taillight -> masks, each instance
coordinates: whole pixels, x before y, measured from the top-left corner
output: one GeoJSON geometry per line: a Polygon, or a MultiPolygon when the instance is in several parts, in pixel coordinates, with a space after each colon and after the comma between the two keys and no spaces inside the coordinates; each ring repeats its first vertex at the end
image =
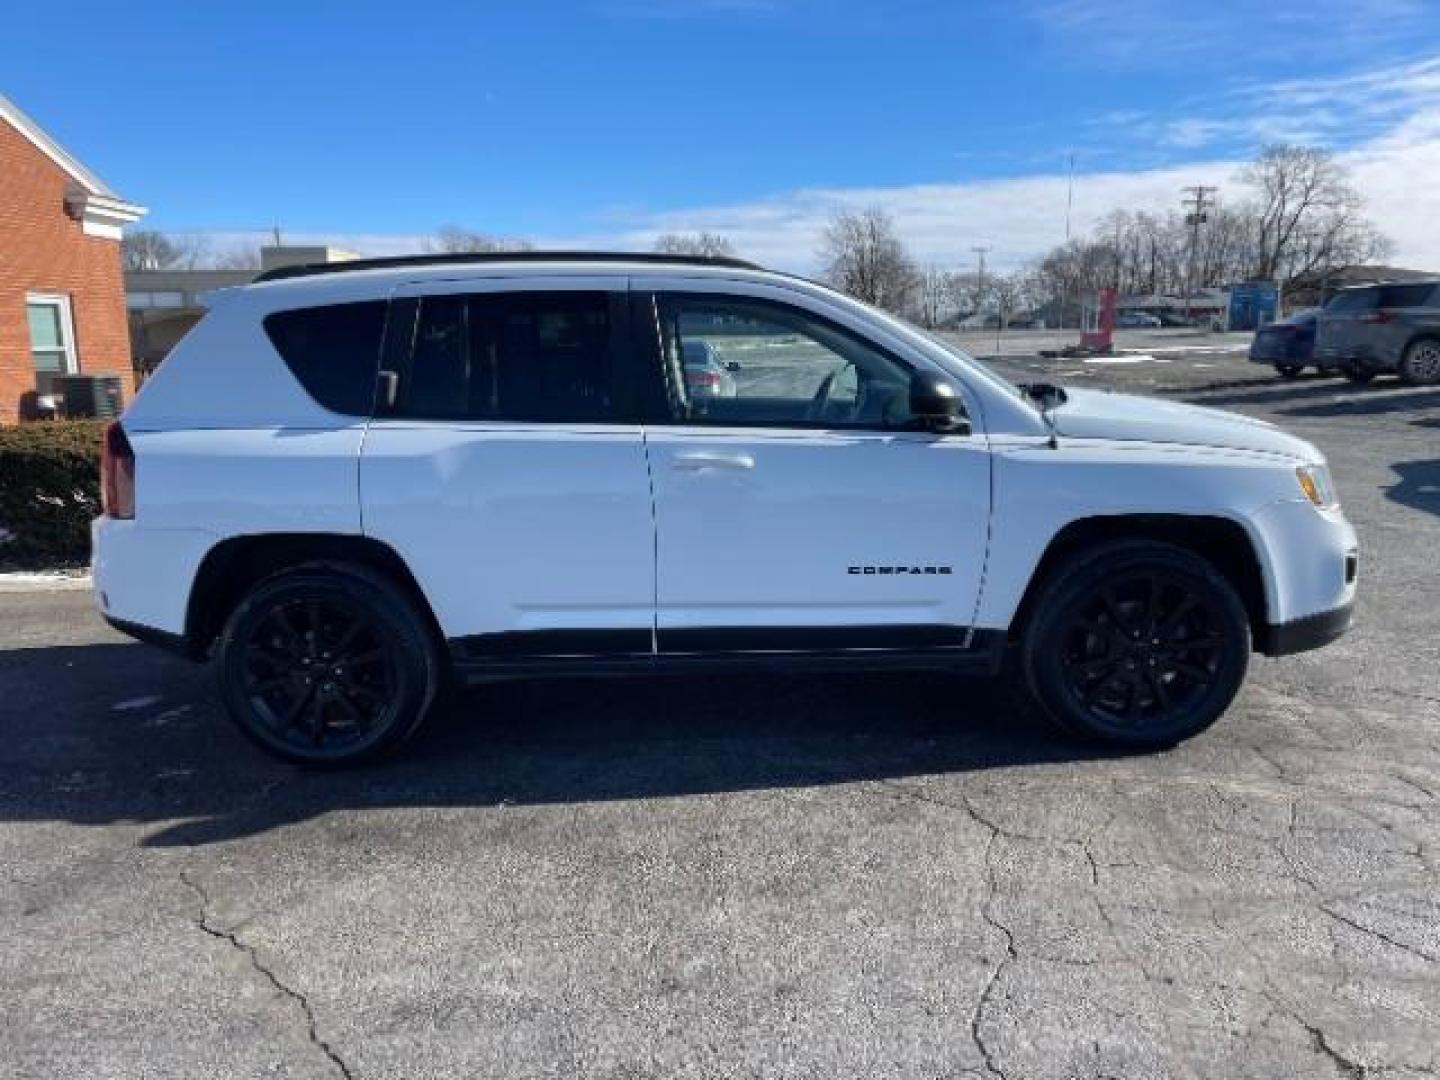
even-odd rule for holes
{"type": "Polygon", "coordinates": [[[119,519],[133,519],[135,515],[135,459],[131,445],[119,421],[113,421],[105,430],[102,442],[101,467],[101,488],[103,512],[109,517],[119,519]]]}
{"type": "Polygon", "coordinates": [[[1359,321],[1366,324],[1385,324],[1394,321],[1395,315],[1389,311],[1382,310],[1369,313],[1361,317],[1359,321]]]}
{"type": "Polygon", "coordinates": [[[692,385],[710,387],[718,386],[721,380],[718,373],[701,371],[701,372],[691,372],[686,380],[692,385]]]}

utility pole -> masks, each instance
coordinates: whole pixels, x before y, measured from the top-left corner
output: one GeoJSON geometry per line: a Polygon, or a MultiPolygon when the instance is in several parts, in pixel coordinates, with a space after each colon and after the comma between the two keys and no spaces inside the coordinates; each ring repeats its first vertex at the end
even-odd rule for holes
{"type": "Polygon", "coordinates": [[[970,250],[978,255],[977,293],[983,294],[984,283],[985,279],[985,257],[992,249],[987,246],[973,246],[970,250]]]}
{"type": "Polygon", "coordinates": [[[1218,190],[1215,186],[1195,185],[1183,189],[1188,195],[1181,203],[1187,208],[1186,222],[1190,227],[1190,246],[1187,275],[1185,312],[1187,319],[1192,317],[1192,299],[1195,287],[1196,261],[1200,226],[1206,222],[1211,199],[1218,190]]]}
{"type": "Polygon", "coordinates": [[[1068,172],[1067,195],[1065,222],[1065,239],[1067,246],[1071,240],[1071,224],[1073,204],[1075,156],[1073,152],[1068,155],[1068,172]]]}

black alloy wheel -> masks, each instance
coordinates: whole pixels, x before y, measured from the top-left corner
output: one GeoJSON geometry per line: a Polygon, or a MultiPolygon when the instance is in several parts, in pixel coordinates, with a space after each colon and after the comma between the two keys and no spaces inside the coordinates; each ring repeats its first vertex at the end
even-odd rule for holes
{"type": "Polygon", "coordinates": [[[221,692],[229,712],[245,734],[279,757],[311,765],[344,765],[378,755],[413,733],[435,693],[437,662],[428,629],[408,599],[390,583],[357,567],[341,572],[329,569],[301,569],[267,580],[243,600],[229,620],[218,647],[221,692]]]}
{"type": "Polygon", "coordinates": [[[366,615],[332,600],[296,600],[273,607],[253,628],[245,648],[244,679],[246,697],[255,713],[277,739],[294,744],[299,749],[330,747],[340,752],[364,741],[394,707],[397,676],[381,635],[366,615]]]}
{"type": "Polygon", "coordinates": [[[1045,710],[1067,730],[1124,747],[1169,745],[1204,729],[1222,714],[1242,683],[1250,649],[1248,617],[1233,588],[1208,563],[1188,551],[1167,545],[1130,542],[1092,551],[1050,579],[1027,640],[1026,672],[1032,689],[1045,710]]]}

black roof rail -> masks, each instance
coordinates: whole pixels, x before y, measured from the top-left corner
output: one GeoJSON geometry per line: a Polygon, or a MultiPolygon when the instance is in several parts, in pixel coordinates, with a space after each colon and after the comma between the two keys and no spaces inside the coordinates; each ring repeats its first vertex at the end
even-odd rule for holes
{"type": "Polygon", "coordinates": [[[534,262],[654,263],[668,265],[692,265],[754,270],[765,269],[755,263],[728,256],[708,256],[662,253],[640,253],[581,251],[549,251],[527,250],[509,252],[421,254],[282,266],[263,271],[253,279],[255,283],[327,274],[411,266],[480,265],[494,263],[534,262]]]}

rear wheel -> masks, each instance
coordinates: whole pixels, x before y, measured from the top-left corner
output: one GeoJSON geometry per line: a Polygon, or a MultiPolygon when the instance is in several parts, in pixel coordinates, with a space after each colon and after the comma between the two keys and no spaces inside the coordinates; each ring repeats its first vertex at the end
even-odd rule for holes
{"type": "Polygon", "coordinates": [[[298,568],[265,580],[241,601],[228,620],[216,647],[221,696],[229,714],[244,734],[275,755],[311,766],[341,766],[377,757],[397,746],[419,726],[435,695],[440,678],[437,651],[427,625],[408,598],[388,580],[360,567],[320,565],[298,568]]]}
{"type": "Polygon", "coordinates": [[[1291,379],[1299,377],[1304,371],[1304,365],[1283,363],[1279,363],[1274,366],[1277,374],[1284,378],[1291,379]]]}
{"type": "Polygon", "coordinates": [[[1410,344],[1404,352],[1399,369],[1401,380],[1410,385],[1430,385],[1440,382],[1440,340],[1432,339],[1421,339],[1410,344]]]}
{"type": "Polygon", "coordinates": [[[1132,749],[1170,746],[1209,727],[1227,708],[1244,680],[1251,646],[1248,614],[1232,586],[1206,561],[1183,549],[1154,542],[1121,542],[1079,552],[1050,576],[1020,648],[1022,668],[1029,691],[1052,720],[1067,731],[1098,742],[1132,749]]]}

